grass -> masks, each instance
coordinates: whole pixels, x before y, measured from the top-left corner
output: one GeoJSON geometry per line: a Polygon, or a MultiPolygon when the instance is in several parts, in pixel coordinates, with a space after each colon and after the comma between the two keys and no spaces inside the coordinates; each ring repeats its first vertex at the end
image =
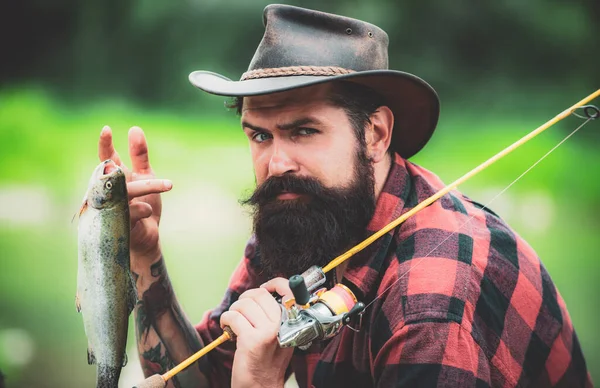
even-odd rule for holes
{"type": "MultiPolygon", "coordinates": [[[[85,363],[86,341],[80,316],[74,310],[74,295],[76,284],[76,224],[69,221],[79,205],[91,172],[97,162],[97,139],[103,124],[113,126],[117,150],[126,150],[126,131],[133,124],[144,128],[150,143],[151,159],[157,175],[174,180],[174,190],[163,196],[164,212],[161,235],[170,274],[176,291],[189,317],[195,322],[220,300],[230,275],[241,255],[249,230],[248,219],[235,201],[254,186],[247,143],[239,131],[236,117],[183,116],[174,112],[149,111],[124,102],[110,102],[81,107],[65,106],[40,90],[15,90],[0,92],[0,192],[16,187],[42,193],[49,208],[37,223],[0,219],[0,335],[5,328],[23,328],[31,337],[35,345],[34,357],[28,364],[19,366],[11,362],[19,349],[0,350],[0,367],[7,376],[10,387],[60,386],[73,387],[93,384],[94,370],[85,363]]],[[[595,216],[600,181],[589,178],[600,173],[600,160],[593,144],[572,139],[533,170],[503,196],[514,209],[531,193],[540,193],[549,199],[553,216],[543,229],[531,229],[517,210],[507,216],[508,221],[539,253],[567,303],[584,349],[592,375],[600,381],[600,337],[594,327],[600,316],[595,307],[599,288],[600,263],[597,259],[599,222],[595,216]]],[[[415,161],[436,172],[448,183],[554,115],[514,120],[493,116],[483,118],[450,111],[443,118],[438,132],[426,149],[415,161]]],[[[551,130],[466,184],[461,190],[476,199],[489,188],[499,191],[558,142],[578,121],[570,120],[555,130],[551,130]]],[[[23,214],[35,210],[37,205],[17,200],[12,203],[0,203],[1,207],[13,207],[23,214]]],[[[130,362],[136,362],[134,352],[129,355],[130,362]]]]}

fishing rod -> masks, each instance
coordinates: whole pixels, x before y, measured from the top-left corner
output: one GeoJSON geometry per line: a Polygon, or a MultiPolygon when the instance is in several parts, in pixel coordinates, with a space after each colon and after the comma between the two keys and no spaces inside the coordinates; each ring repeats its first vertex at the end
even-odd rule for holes
{"type": "MultiPolygon", "coordinates": [[[[590,120],[597,119],[600,115],[600,110],[594,105],[585,105],[600,96],[600,88],[594,92],[515,142],[417,205],[382,228],[323,267],[313,266],[301,275],[294,275],[289,280],[290,288],[294,297],[282,302],[282,323],[278,335],[278,342],[281,347],[298,347],[306,350],[314,341],[330,338],[337,334],[345,324],[352,330],[357,330],[350,325],[357,316],[361,317],[367,306],[357,300],[352,291],[342,284],[337,284],[329,290],[318,287],[325,283],[326,274],[413,216],[465,182],[540,134],[558,122],[572,114],[588,120],[539,160],[517,179],[521,177],[590,120]],[[584,115],[576,113],[576,109],[583,109],[584,115]]],[[[171,378],[223,343],[235,339],[235,335],[229,327],[224,327],[222,335],[199,351],[163,375],[155,374],[136,386],[138,388],[163,388],[171,378]]],[[[375,300],[395,284],[383,291],[375,300]]]]}

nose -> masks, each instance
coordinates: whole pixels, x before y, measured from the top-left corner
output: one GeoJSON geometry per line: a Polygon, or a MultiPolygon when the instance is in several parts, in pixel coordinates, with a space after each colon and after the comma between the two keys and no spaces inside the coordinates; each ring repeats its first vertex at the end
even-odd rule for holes
{"type": "Polygon", "coordinates": [[[286,149],[282,144],[274,144],[273,152],[269,161],[269,176],[281,176],[287,173],[291,173],[298,172],[299,168],[298,164],[295,161],[290,150],[286,149]]]}

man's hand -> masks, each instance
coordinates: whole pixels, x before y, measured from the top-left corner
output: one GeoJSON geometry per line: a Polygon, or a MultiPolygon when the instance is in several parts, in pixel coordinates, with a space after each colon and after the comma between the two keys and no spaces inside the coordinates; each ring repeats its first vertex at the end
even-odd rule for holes
{"type": "Polygon", "coordinates": [[[292,295],[288,285],[288,280],[283,278],[276,278],[264,284],[259,288],[246,291],[239,298],[221,317],[221,326],[229,326],[237,336],[237,346],[234,358],[232,374],[232,387],[238,388],[255,387],[283,387],[286,370],[293,354],[293,349],[284,349],[279,347],[277,336],[281,321],[282,313],[280,305],[276,302],[271,293],[276,292],[285,298],[292,295]]]}
{"type": "Polygon", "coordinates": [[[129,150],[132,166],[131,171],[124,165],[113,145],[111,129],[105,125],[100,134],[98,155],[101,161],[111,159],[124,170],[127,178],[127,188],[130,202],[129,204],[131,224],[131,237],[130,248],[132,269],[140,266],[147,268],[160,257],[158,226],[161,214],[161,201],[159,193],[171,190],[172,184],[169,180],[156,179],[149,163],[147,142],[143,131],[138,127],[131,127],[128,137],[129,143],[129,150]]]}

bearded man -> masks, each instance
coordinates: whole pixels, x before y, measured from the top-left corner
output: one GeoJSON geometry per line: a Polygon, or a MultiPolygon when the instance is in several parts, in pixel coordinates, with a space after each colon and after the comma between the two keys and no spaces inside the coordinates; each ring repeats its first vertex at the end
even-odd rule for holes
{"type": "MultiPolygon", "coordinates": [[[[352,290],[360,301],[375,301],[366,309],[359,332],[345,329],[329,340],[314,343],[307,349],[282,349],[276,341],[283,311],[271,294],[290,295],[286,277],[302,272],[314,265],[322,266],[445,186],[434,174],[406,160],[422,149],[434,131],[440,110],[437,95],[429,85],[414,75],[388,69],[387,34],[378,27],[358,20],[290,6],[271,5],[263,12],[266,31],[247,72],[237,82],[204,70],[190,74],[190,83],[209,93],[234,97],[249,144],[258,189],[244,202],[254,210],[254,232],[221,304],[194,327],[189,323],[177,301],[168,278],[159,243],[160,193],[170,189],[170,183],[154,178],[148,160],[146,140],[140,128],[130,130],[130,151],[134,173],[128,185],[132,221],[131,268],[135,275],[140,302],[136,305],[137,339],[142,366],[147,375],[165,372],[222,334],[223,326],[229,326],[238,340],[224,344],[168,382],[175,387],[281,387],[292,371],[300,387],[408,387],[467,386],[471,387],[592,386],[567,308],[533,249],[492,212],[454,190],[330,273],[328,287],[340,282],[352,290]]],[[[117,158],[109,128],[103,129],[100,140],[99,159],[117,158]]]]}

